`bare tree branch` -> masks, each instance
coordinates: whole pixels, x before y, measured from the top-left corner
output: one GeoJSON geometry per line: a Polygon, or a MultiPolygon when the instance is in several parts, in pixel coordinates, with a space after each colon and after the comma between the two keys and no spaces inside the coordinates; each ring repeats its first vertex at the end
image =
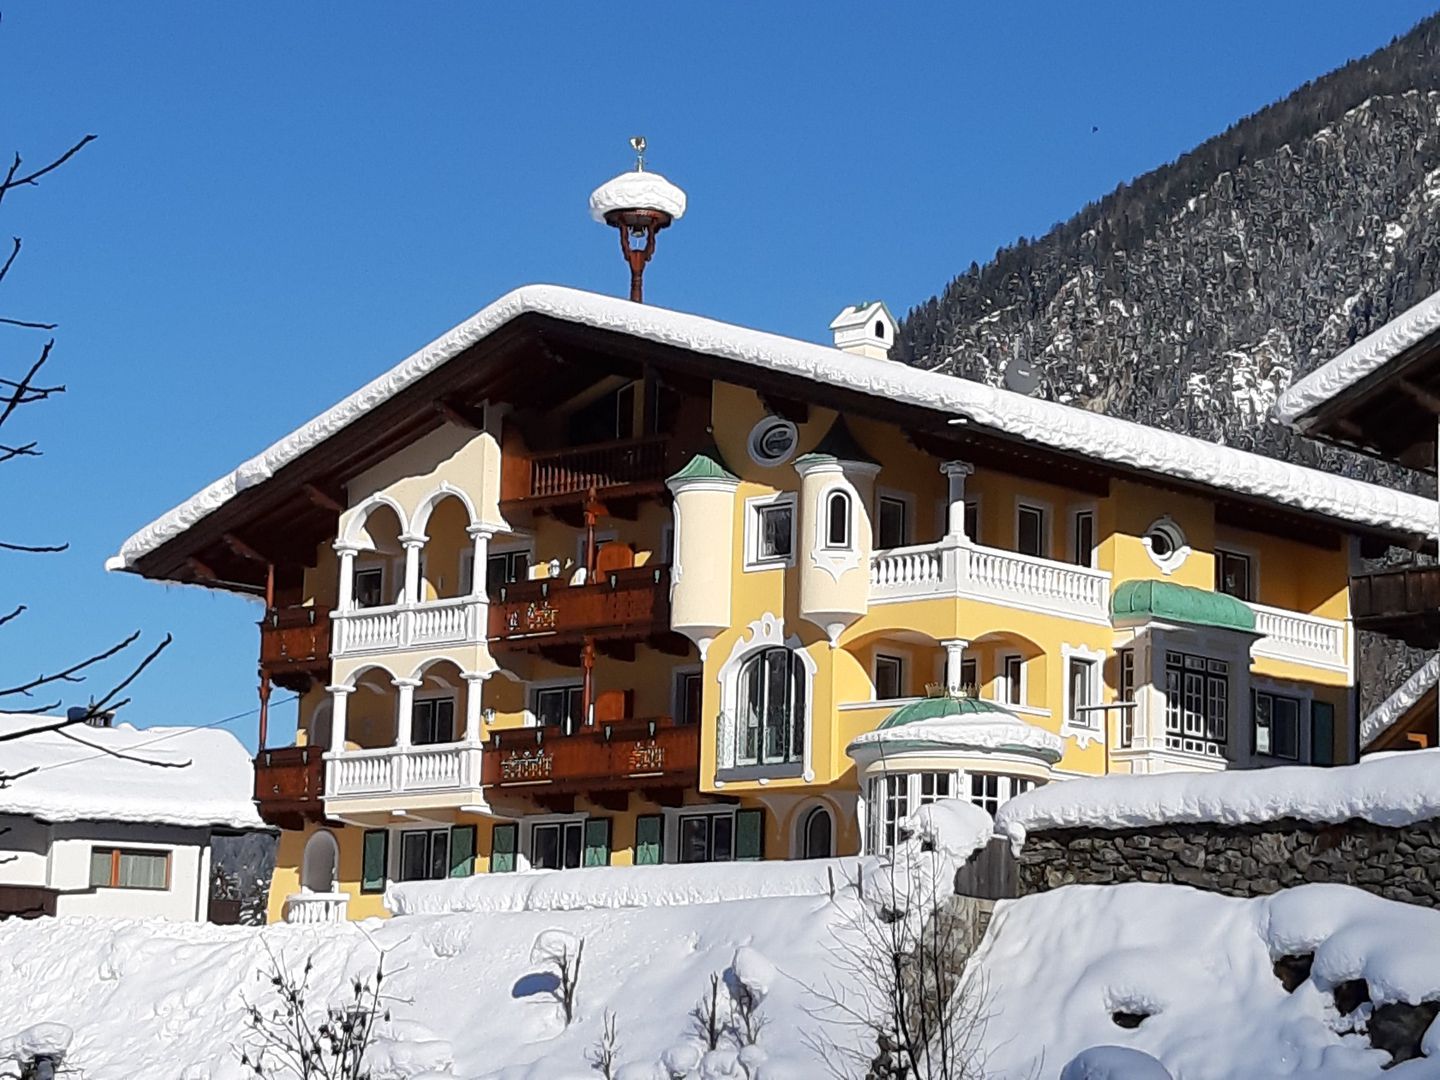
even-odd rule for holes
{"type": "Polygon", "coordinates": [[[25,394],[31,390],[31,385],[36,375],[48,360],[55,341],[52,339],[44,345],[40,356],[25,375],[15,387],[15,392],[7,402],[4,409],[0,413],[0,426],[3,426],[18,406],[25,394]]]}
{"type": "Polygon", "coordinates": [[[21,238],[17,236],[12,238],[13,246],[9,255],[0,267],[0,281],[3,281],[19,254],[21,247],[21,238]]]}
{"type": "Polygon", "coordinates": [[[34,441],[20,446],[13,446],[0,445],[0,463],[15,457],[37,457],[42,455],[35,448],[38,444],[34,441]]]}
{"type": "Polygon", "coordinates": [[[49,164],[31,173],[21,176],[16,176],[23,160],[17,152],[4,180],[0,182],[0,199],[13,188],[27,185],[34,186],[39,178],[58,168],[97,137],[93,134],[88,134],[78,142],[49,164]]]}
{"type": "Polygon", "coordinates": [[[59,324],[51,323],[45,323],[21,320],[7,317],[0,317],[0,324],[8,325],[23,328],[53,330],[57,328],[59,324]]]}
{"type": "Polygon", "coordinates": [[[19,604],[10,612],[0,617],[0,626],[17,618],[27,610],[27,605],[19,604]]]}
{"type": "Polygon", "coordinates": [[[0,541],[0,550],[27,553],[59,553],[68,550],[69,542],[56,545],[26,545],[0,541]]]}
{"type": "MultiPolygon", "coordinates": [[[[82,677],[77,677],[77,673],[93,665],[101,662],[117,654],[135,642],[139,637],[141,632],[137,631],[119,643],[104,651],[79,662],[61,671],[48,675],[43,674],[30,681],[8,688],[0,689],[0,697],[19,695],[29,696],[31,691],[41,686],[56,682],[67,682],[74,683],[82,681],[82,677]]],[[[19,736],[0,734],[0,741],[19,736]]],[[[161,648],[169,643],[170,638],[168,634],[161,648]]]]}

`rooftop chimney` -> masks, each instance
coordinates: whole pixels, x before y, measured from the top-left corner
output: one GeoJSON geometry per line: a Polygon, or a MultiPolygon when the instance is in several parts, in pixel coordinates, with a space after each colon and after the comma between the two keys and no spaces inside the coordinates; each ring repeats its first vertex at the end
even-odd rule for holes
{"type": "Polygon", "coordinates": [[[643,273],[654,252],[657,232],[683,216],[686,209],[686,193],[659,174],[645,171],[644,156],[647,144],[644,136],[636,136],[629,141],[636,154],[635,170],[618,175],[595,190],[590,197],[589,204],[593,219],[619,230],[622,255],[628,263],[631,273],[630,300],[643,303],[643,273]]]}
{"type": "Polygon", "coordinates": [[[859,355],[887,360],[895,340],[897,325],[883,301],[861,302],[843,309],[830,324],[836,348],[859,355]]]}

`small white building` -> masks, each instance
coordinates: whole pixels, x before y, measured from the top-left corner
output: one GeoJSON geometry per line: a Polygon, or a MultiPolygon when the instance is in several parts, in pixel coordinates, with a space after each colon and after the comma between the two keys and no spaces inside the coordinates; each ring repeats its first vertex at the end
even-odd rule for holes
{"type": "MultiPolygon", "coordinates": [[[[0,918],[12,915],[99,915],[204,921],[208,915],[213,835],[266,829],[253,803],[253,767],[248,753],[234,736],[223,730],[180,727],[135,728],[124,723],[111,729],[77,725],[0,742],[0,905],[0,918]]],[[[58,718],[0,714],[0,735],[46,727],[58,718]]]]}

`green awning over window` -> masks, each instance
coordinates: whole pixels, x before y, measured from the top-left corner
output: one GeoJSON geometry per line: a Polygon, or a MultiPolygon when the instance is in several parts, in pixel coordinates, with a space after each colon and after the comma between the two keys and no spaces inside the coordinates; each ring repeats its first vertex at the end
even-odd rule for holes
{"type": "Polygon", "coordinates": [[[1116,622],[1138,622],[1153,618],[1165,621],[1249,632],[1255,632],[1255,614],[1245,603],[1228,595],[1194,587],[1156,580],[1131,580],[1120,583],[1113,591],[1111,601],[1111,617],[1116,622]]]}

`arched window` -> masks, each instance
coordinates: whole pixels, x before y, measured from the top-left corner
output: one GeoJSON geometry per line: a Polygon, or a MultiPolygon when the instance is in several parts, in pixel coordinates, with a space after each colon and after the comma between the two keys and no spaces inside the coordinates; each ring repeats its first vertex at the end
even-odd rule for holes
{"type": "Polygon", "coordinates": [[[845,491],[835,490],[828,495],[826,502],[826,524],[825,547],[833,549],[849,549],[851,541],[851,499],[845,491]]]}
{"type": "Polygon", "coordinates": [[[808,812],[804,820],[802,831],[802,857],[807,859],[832,857],[833,851],[833,820],[827,808],[817,806],[808,812]]]}
{"type": "Polygon", "coordinates": [[[875,335],[879,340],[884,340],[886,336],[886,331],[884,323],[882,320],[877,320],[875,324],[875,335]]]}
{"type": "Polygon", "coordinates": [[[740,671],[739,688],[739,722],[737,734],[736,763],[741,765],[797,763],[803,759],[805,701],[804,668],[798,656],[788,648],[776,646],[762,650],[747,658],[740,671]]]}

